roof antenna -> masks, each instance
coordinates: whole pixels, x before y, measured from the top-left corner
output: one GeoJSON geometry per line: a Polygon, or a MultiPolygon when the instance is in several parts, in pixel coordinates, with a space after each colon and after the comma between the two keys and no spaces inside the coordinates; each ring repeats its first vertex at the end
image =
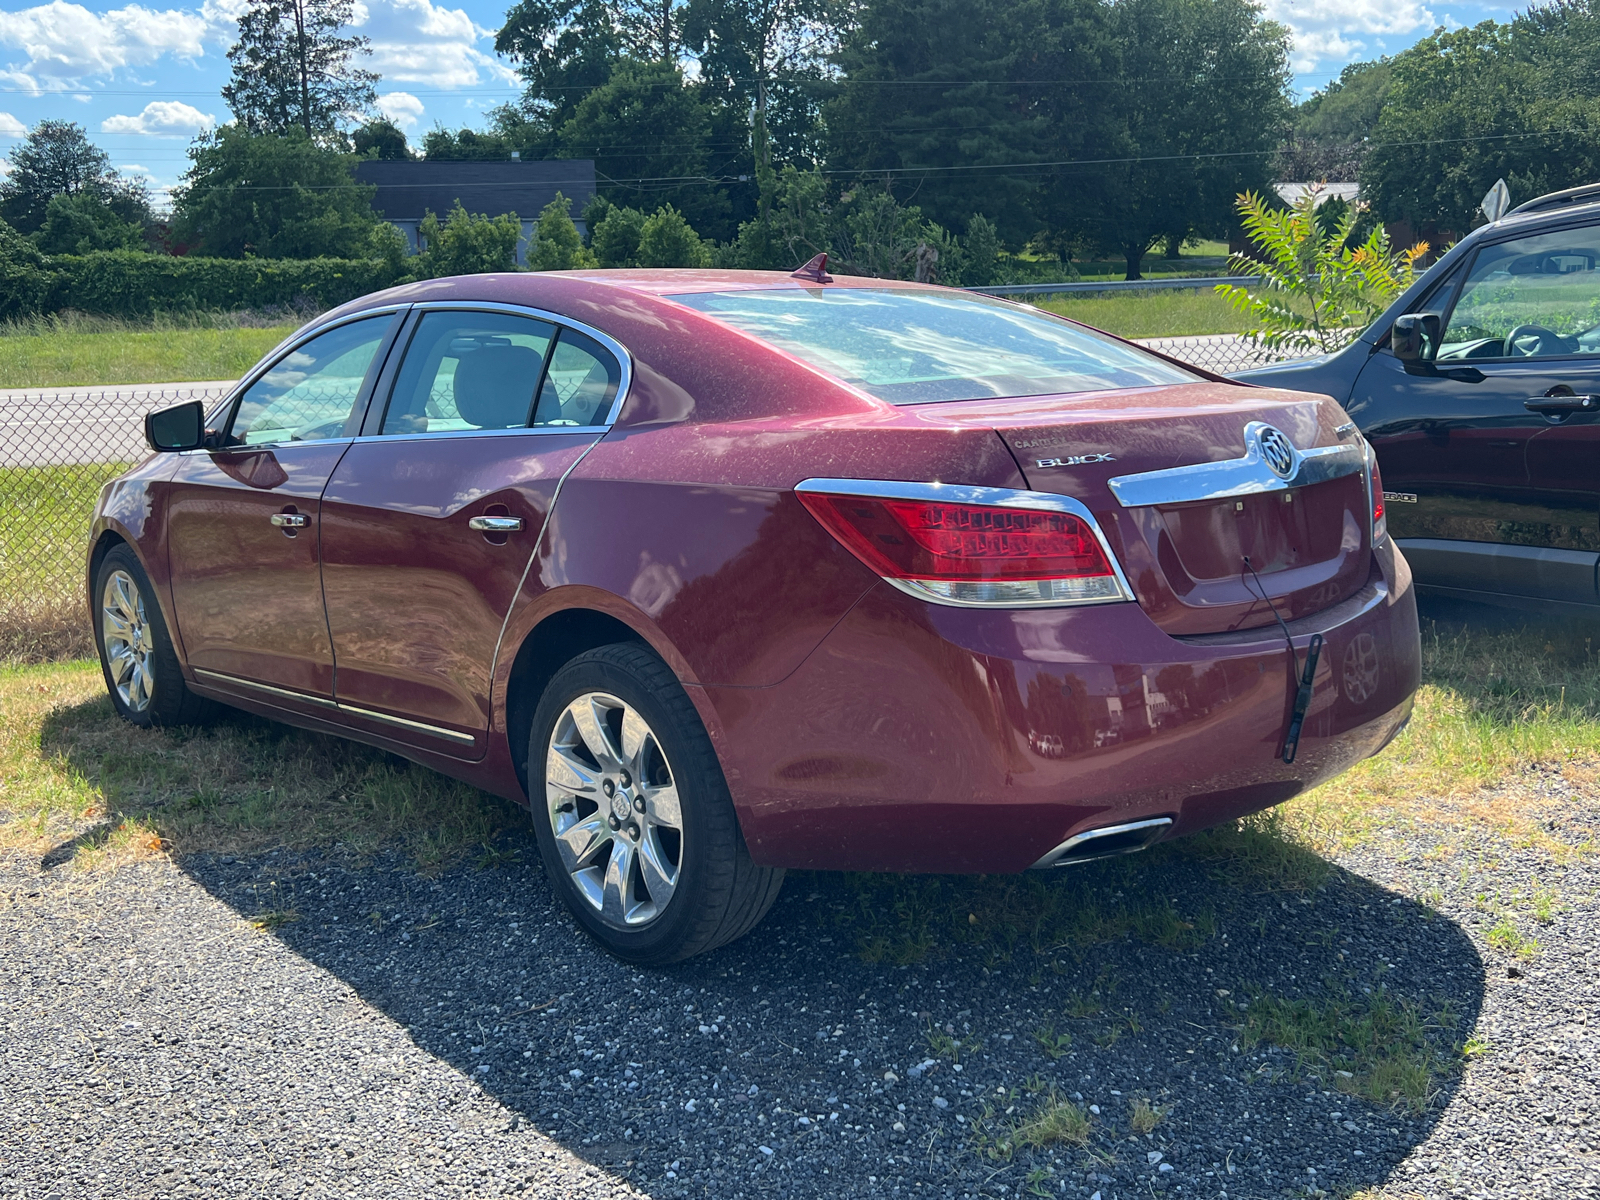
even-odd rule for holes
{"type": "Polygon", "coordinates": [[[833,282],[833,277],[826,272],[828,254],[824,252],[818,254],[802,266],[791,273],[791,277],[811,281],[822,284],[833,282]]]}

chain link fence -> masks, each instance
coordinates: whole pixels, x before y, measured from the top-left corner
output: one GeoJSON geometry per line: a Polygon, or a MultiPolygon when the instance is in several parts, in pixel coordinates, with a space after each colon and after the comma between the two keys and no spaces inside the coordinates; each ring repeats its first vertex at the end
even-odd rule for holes
{"type": "Polygon", "coordinates": [[[86,538],[90,514],[102,485],[148,453],[143,440],[143,417],[149,411],[190,399],[218,400],[233,383],[220,382],[66,389],[0,391],[0,661],[40,661],[89,654],[91,647],[83,599],[86,538]]]}
{"type": "MultiPolygon", "coordinates": [[[[101,486],[146,455],[141,422],[148,411],[192,399],[219,400],[233,384],[227,380],[216,382],[0,392],[0,661],[37,661],[90,653],[92,649],[83,604],[83,576],[88,520],[101,486]]],[[[1275,356],[1236,334],[1146,339],[1141,344],[1214,372],[1227,373],[1275,361],[1275,356]]]]}

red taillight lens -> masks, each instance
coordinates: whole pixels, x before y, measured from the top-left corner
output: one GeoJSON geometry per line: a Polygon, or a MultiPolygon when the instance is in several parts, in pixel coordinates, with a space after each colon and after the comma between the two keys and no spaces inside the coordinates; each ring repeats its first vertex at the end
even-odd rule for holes
{"type": "Polygon", "coordinates": [[[801,501],[838,540],[880,576],[935,598],[966,603],[1003,605],[1105,601],[1129,598],[1090,523],[1072,513],[930,500],[801,493],[801,501]]]}
{"type": "Polygon", "coordinates": [[[1369,444],[1367,451],[1372,509],[1372,538],[1374,546],[1386,536],[1386,512],[1382,480],[1375,452],[1369,444]]]}

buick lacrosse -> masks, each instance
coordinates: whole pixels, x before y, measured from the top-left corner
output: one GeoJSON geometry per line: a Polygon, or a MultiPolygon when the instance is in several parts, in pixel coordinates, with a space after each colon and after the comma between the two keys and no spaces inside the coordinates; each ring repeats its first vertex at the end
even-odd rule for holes
{"type": "Polygon", "coordinates": [[[1411,572],[1388,535],[1373,452],[1333,399],[1226,381],[1032,307],[935,287],[829,275],[817,260],[795,273],[628,271],[485,275],[418,283],[369,296],[319,317],[268,355],[219,405],[182,404],[146,418],[152,455],[103,489],[93,520],[86,581],[106,682],[118,713],[139,726],[193,722],[218,703],[386,748],[531,807],[547,874],[580,925],[614,954],[643,964],[677,960],[737,938],[762,919],[789,868],[915,872],[1051,871],[1216,825],[1283,801],[1379,751],[1406,723],[1420,673],[1411,572]]]}

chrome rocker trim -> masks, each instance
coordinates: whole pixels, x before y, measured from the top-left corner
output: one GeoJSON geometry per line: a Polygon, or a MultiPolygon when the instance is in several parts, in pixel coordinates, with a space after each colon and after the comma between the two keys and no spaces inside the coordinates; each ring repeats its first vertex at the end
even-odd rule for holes
{"type": "Polygon", "coordinates": [[[1365,443],[1358,442],[1301,450],[1293,446],[1284,435],[1265,422],[1254,421],[1244,426],[1246,452],[1241,458],[1184,466],[1115,477],[1107,481],[1112,493],[1123,507],[1158,506],[1223,499],[1280,491],[1326,482],[1365,470],[1365,443]],[[1276,435],[1289,450],[1288,470],[1280,474],[1271,467],[1263,447],[1263,435],[1276,435]]]}
{"type": "Polygon", "coordinates": [[[346,714],[414,731],[462,745],[473,746],[478,740],[472,735],[336,701],[201,668],[194,668],[194,673],[201,681],[250,690],[322,709],[346,714]]]}
{"type": "Polygon", "coordinates": [[[995,609],[1062,607],[1135,601],[1135,595],[1098,521],[1083,503],[1069,496],[1012,489],[970,485],[901,481],[830,478],[809,478],[794,486],[795,493],[875,497],[889,499],[926,500],[1059,512],[1073,515],[1089,525],[1114,575],[1119,595],[1084,599],[1056,599],[1044,602],[1007,600],[991,601],[963,600],[937,594],[918,586],[916,581],[883,577],[883,581],[920,600],[952,607],[995,609]]]}

